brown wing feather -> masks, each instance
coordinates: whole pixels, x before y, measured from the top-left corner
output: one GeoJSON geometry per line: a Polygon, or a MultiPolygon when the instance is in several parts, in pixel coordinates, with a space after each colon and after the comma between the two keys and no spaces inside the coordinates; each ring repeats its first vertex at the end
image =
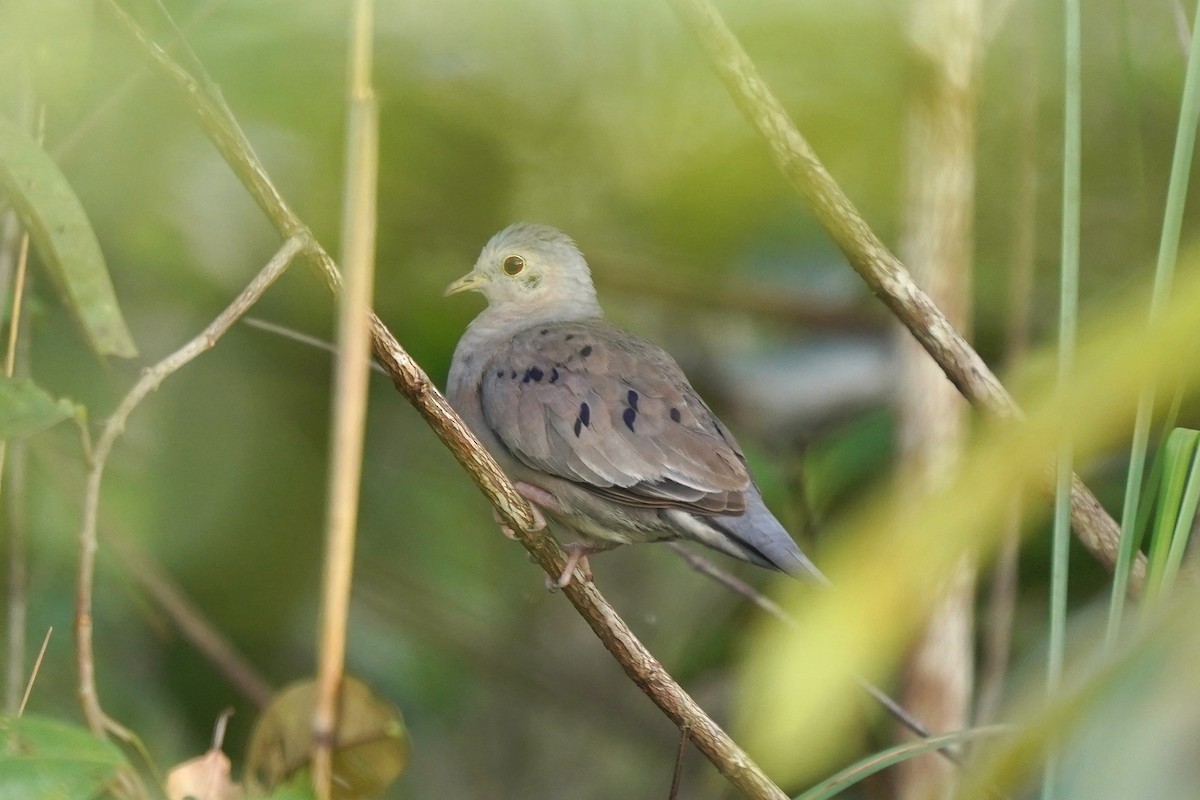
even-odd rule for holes
{"type": "Polygon", "coordinates": [[[516,458],[529,467],[576,482],[601,495],[620,502],[653,507],[678,507],[702,513],[742,513],[750,480],[740,448],[691,387],[675,362],[661,349],[601,320],[535,326],[518,334],[492,358],[482,378],[480,399],[487,424],[516,458]]]}

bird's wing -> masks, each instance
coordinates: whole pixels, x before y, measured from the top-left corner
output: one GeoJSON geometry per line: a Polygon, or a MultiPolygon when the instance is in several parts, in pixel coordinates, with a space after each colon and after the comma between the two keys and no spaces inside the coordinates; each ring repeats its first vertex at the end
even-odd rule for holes
{"type": "Polygon", "coordinates": [[[571,480],[605,497],[625,503],[655,507],[674,507],[705,514],[741,514],[745,507],[744,491],[752,484],[741,450],[730,434],[697,395],[674,360],[661,349],[600,319],[531,327],[517,334],[489,358],[480,386],[481,407],[488,426],[518,460],[533,469],[571,480]]]}

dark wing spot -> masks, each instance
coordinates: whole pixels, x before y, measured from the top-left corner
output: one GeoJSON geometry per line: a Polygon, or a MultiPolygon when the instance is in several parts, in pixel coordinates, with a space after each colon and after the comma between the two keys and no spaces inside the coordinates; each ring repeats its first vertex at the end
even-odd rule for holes
{"type": "Polygon", "coordinates": [[[669,412],[672,420],[677,423],[681,421],[681,415],[680,411],[676,408],[672,407],[669,412]]]}
{"type": "Polygon", "coordinates": [[[548,328],[544,328],[539,331],[539,335],[544,336],[548,334],[549,330],[548,328]]]}
{"type": "Polygon", "coordinates": [[[499,370],[495,373],[497,378],[502,378],[504,374],[504,370],[499,370]]]}
{"type": "Polygon", "coordinates": [[[591,345],[586,345],[588,346],[583,347],[579,352],[582,357],[586,357],[590,355],[593,349],[591,345]]]}
{"type": "Polygon", "coordinates": [[[623,414],[623,420],[631,432],[634,432],[634,424],[637,414],[636,410],[631,407],[625,410],[623,414]]]}
{"type": "Polygon", "coordinates": [[[574,424],[573,430],[576,437],[579,437],[582,427],[582,422],[578,417],[574,424]]]}
{"type": "Polygon", "coordinates": [[[549,379],[549,383],[554,384],[559,378],[559,373],[557,368],[552,368],[549,379]]]}
{"type": "Polygon", "coordinates": [[[565,341],[569,341],[573,339],[574,338],[574,334],[567,334],[565,337],[565,341]]]}
{"type": "Polygon", "coordinates": [[[535,365],[526,370],[523,379],[523,383],[529,383],[531,380],[535,382],[540,382],[544,375],[543,371],[535,365]]]}
{"type": "Polygon", "coordinates": [[[631,389],[627,394],[627,401],[630,408],[636,412],[638,408],[639,395],[636,391],[631,389]]]}
{"type": "Polygon", "coordinates": [[[516,371],[514,370],[513,370],[510,375],[511,380],[512,379],[516,379],[517,375],[516,371]]]}
{"type": "Polygon", "coordinates": [[[589,426],[590,422],[590,409],[587,403],[585,402],[581,404],[579,412],[578,419],[584,426],[589,426]]]}

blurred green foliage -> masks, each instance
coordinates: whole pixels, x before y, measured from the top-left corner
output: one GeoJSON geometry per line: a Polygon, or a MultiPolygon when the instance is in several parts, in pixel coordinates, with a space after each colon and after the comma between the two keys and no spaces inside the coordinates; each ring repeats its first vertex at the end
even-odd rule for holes
{"type": "MultiPolygon", "coordinates": [[[[873,308],[740,117],[665,3],[591,0],[379,2],[375,77],[382,123],[376,310],[440,385],[458,335],[479,308],[475,300],[442,301],[441,288],[467,270],[491,233],[516,219],[550,222],[572,233],[591,260],[609,316],[673,350],[743,438],[773,504],[796,530],[822,531],[888,478],[892,436],[884,398],[868,409],[799,428],[748,414],[714,362],[733,338],[757,350],[803,347],[824,332],[740,313],[689,309],[628,283],[681,283],[715,295],[728,286],[873,308]],[[795,466],[801,464],[813,514],[796,497],[795,466]]],[[[666,796],[678,734],[628,681],[560,596],[547,595],[518,547],[498,536],[487,505],[433,435],[384,379],[372,384],[349,668],[402,709],[414,742],[409,767],[390,797],[666,796]]],[[[148,76],[139,53],[100,6],[61,0],[0,29],[0,103],[17,116],[30,88],[46,107],[45,146],[72,183],[96,231],[141,359],[97,363],[41,270],[33,273],[28,365],[40,385],[105,418],[139,373],[207,325],[279,245],[273,231],[174,96],[148,76]],[[31,62],[13,36],[36,43],[31,62]]],[[[329,355],[242,325],[169,380],[136,411],[108,466],[101,509],[101,534],[133,541],[157,557],[202,611],[276,687],[311,673],[329,426],[329,355]]],[[[885,240],[894,242],[900,211],[900,148],[907,91],[921,75],[905,53],[903,3],[872,0],[722,2],[727,19],[836,178],[885,240]]],[[[165,2],[285,196],[330,252],[337,252],[342,152],[344,5],[312,0],[165,2]]],[[[1090,3],[1085,36],[1084,305],[1143,289],[1154,250],[1184,65],[1168,4],[1135,14],[1131,2],[1090,3]]],[[[1040,80],[1033,88],[1013,79],[1025,51],[1001,19],[989,44],[979,108],[975,336],[985,356],[1000,354],[1011,252],[1017,108],[1031,90],[1039,111],[1038,277],[1034,319],[1039,337],[1051,328],[1057,252],[1061,35],[1053,9],[1042,9],[1034,48],[1040,80]]],[[[238,761],[256,712],[178,632],[117,557],[102,551],[96,599],[97,672],[106,710],[140,734],[161,765],[203,752],[221,709],[236,706],[226,743],[238,761]]],[[[597,581],[655,654],[719,720],[732,717],[730,675],[744,655],[746,632],[757,617],[744,601],[691,573],[665,549],[646,545],[595,558],[597,581]]],[[[36,712],[77,719],[71,623],[83,467],[75,432],[63,425],[28,442],[28,489],[5,504],[21,503],[29,523],[29,639],[56,629],[30,704],[36,712]]],[[[321,338],[331,337],[331,299],[313,271],[297,263],[252,313],[321,338]]],[[[1023,659],[1041,646],[1046,547],[1030,538],[1015,642],[1023,659]]],[[[1120,498],[1120,449],[1083,467],[1105,501],[1120,498]]],[[[685,796],[723,796],[714,771],[689,752],[685,796]]],[[[1075,595],[1082,603],[1098,592],[1103,572],[1083,562],[1075,595]]],[[[733,565],[738,575],[768,587],[772,577],[733,565]]]]}

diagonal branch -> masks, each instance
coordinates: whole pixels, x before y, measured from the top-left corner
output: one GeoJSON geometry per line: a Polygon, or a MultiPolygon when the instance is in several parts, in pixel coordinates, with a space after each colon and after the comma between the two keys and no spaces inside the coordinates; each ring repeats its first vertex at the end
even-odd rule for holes
{"type": "MultiPolygon", "coordinates": [[[[786,800],[786,796],[730,737],[697,705],[644,646],[592,583],[573,582],[563,592],[636,685],[677,725],[688,727],[689,737],[726,778],[747,797],[786,800]]],[[[534,529],[534,517],[526,500],[520,496],[499,466],[466,426],[417,363],[404,350],[375,314],[369,315],[375,355],[396,386],[461,463],[528,552],[548,575],[558,577],[566,564],[563,552],[554,539],[534,529]]],[[[200,125],[282,236],[303,235],[309,242],[308,252],[334,292],[342,283],[336,265],[275,189],[231,116],[128,15],[115,0],[106,0],[106,5],[120,23],[145,49],[155,70],[183,95],[187,105],[197,116],[200,125]]],[[[105,720],[97,705],[94,710],[101,725],[105,720]]]]}
{"type": "MultiPolygon", "coordinates": [[[[812,211],[861,278],[917,340],[969,402],[1002,419],[1021,418],[1020,407],[992,371],[919,286],[896,256],[883,244],[826,169],[760,75],[744,49],[709,0],[670,0],[671,5],[705,50],[712,65],[737,107],[763,136],[780,171],[809,204],[812,211]]],[[[1071,500],[1071,523],[1078,539],[1102,563],[1110,569],[1115,565],[1120,528],[1078,476],[1073,477],[1071,500]]],[[[1145,558],[1139,555],[1130,578],[1130,591],[1138,591],[1145,574],[1145,558]]]]}
{"type": "Polygon", "coordinates": [[[105,545],[114,553],[124,575],[143,590],[173,624],[178,632],[233,688],[258,709],[265,709],[275,692],[272,686],[203,612],[160,562],[132,539],[109,529],[104,536],[105,545]]]}

